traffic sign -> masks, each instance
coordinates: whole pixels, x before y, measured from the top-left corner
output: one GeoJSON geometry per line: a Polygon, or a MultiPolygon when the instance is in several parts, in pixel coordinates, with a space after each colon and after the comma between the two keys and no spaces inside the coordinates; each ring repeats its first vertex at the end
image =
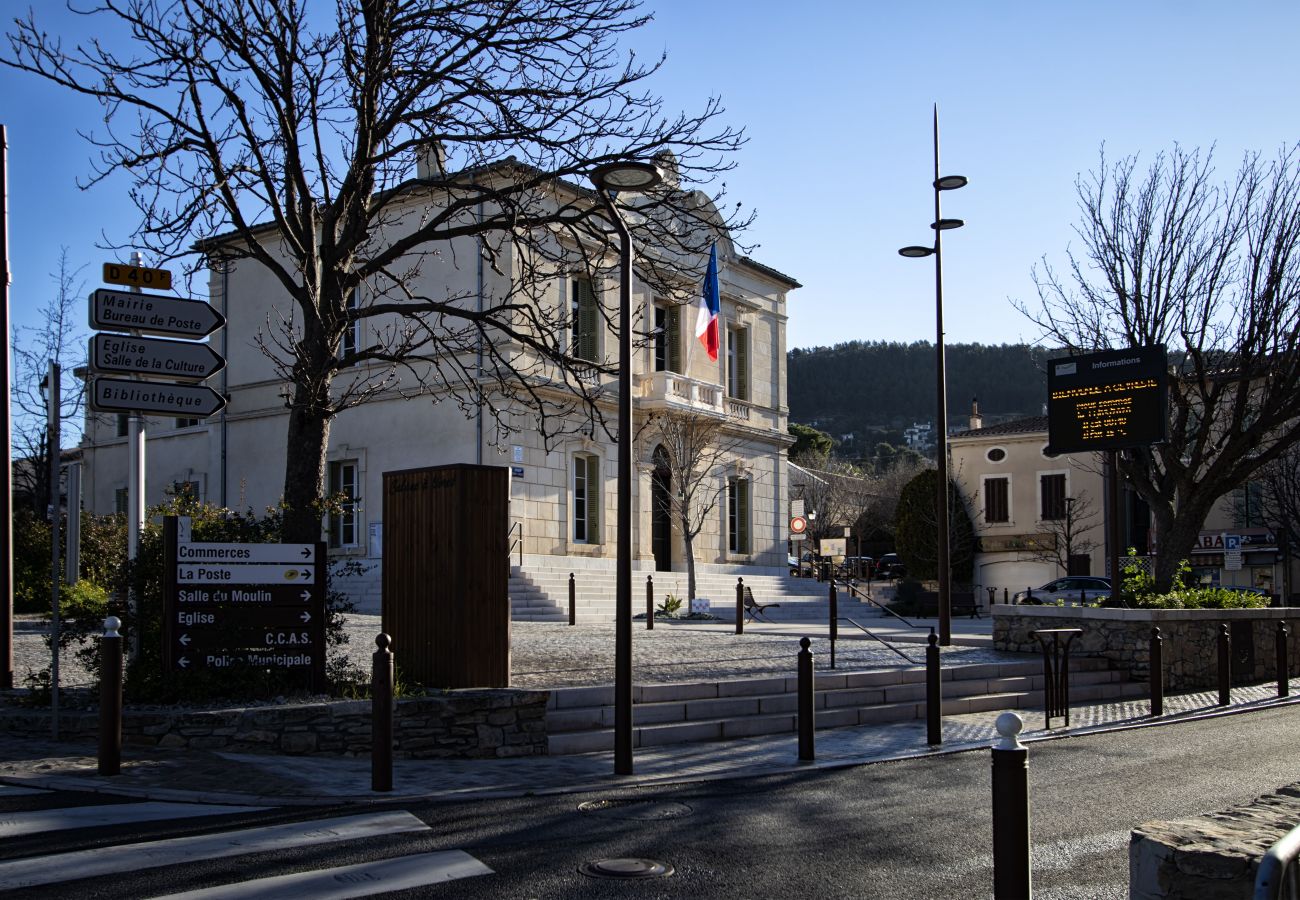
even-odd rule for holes
{"type": "Polygon", "coordinates": [[[316,574],[314,565],[274,564],[177,563],[176,576],[178,584],[182,586],[193,583],[210,584],[274,585],[294,584],[310,585],[315,583],[316,574]]]}
{"type": "Polygon", "coordinates": [[[245,609],[253,609],[261,607],[296,606],[301,609],[303,604],[310,603],[313,598],[312,587],[292,584],[260,585],[248,587],[223,587],[199,583],[180,588],[177,592],[178,609],[193,609],[200,605],[223,605],[245,609]]]}
{"type": "Polygon", "coordinates": [[[91,369],[98,372],[138,374],[146,378],[163,378],[190,381],[202,381],[225,368],[225,360],[207,344],[97,332],[91,340],[89,357],[91,369]]]}
{"type": "Polygon", "coordinates": [[[147,412],[184,417],[203,418],[214,414],[225,407],[225,399],[207,385],[175,384],[158,382],[136,381],[97,376],[93,381],[90,402],[92,409],[103,412],[147,412]]]}
{"type": "Polygon", "coordinates": [[[210,652],[196,651],[182,653],[175,661],[175,666],[182,670],[210,668],[230,668],[238,666],[248,666],[271,669],[313,669],[321,666],[322,661],[315,648],[306,647],[301,649],[281,649],[228,651],[216,650],[210,652]]]}
{"type": "Polygon", "coordinates": [[[136,331],[155,335],[198,338],[205,337],[224,325],[226,319],[213,307],[204,301],[135,293],[113,289],[100,288],[90,295],[90,324],[91,328],[122,332],[136,331]]]}
{"type": "Polygon", "coordinates": [[[170,290],[172,282],[171,272],[167,270],[111,263],[103,263],[102,280],[107,283],[166,290],[170,290]]]}
{"type": "Polygon", "coordinates": [[[208,562],[312,564],[316,561],[315,547],[311,544],[246,544],[209,542],[205,543],[178,543],[177,554],[178,561],[183,562],[203,561],[208,562]]]}
{"type": "Polygon", "coordinates": [[[792,516],[789,525],[790,531],[794,534],[801,534],[805,532],[807,527],[807,520],[801,516],[792,516]]]}

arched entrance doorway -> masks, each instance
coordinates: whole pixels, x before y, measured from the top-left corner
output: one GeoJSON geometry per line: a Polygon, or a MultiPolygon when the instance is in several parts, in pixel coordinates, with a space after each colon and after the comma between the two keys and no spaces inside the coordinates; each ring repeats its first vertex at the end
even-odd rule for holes
{"type": "Polygon", "coordinates": [[[652,520],[651,525],[652,549],[656,571],[672,571],[671,483],[671,473],[668,451],[660,444],[653,453],[652,496],[652,520]]]}

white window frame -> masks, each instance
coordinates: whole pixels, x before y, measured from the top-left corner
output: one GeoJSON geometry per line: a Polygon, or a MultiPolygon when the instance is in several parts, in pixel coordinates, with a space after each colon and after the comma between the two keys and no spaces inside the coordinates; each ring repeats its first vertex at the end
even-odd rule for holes
{"type": "Polygon", "coordinates": [[[327,495],[331,497],[350,487],[349,500],[343,502],[339,511],[327,512],[325,523],[326,541],[330,550],[352,550],[363,547],[362,534],[364,530],[361,515],[363,498],[361,490],[363,483],[363,470],[361,460],[355,457],[330,460],[327,464],[327,495]],[[342,476],[351,470],[351,482],[342,476]]]}
{"type": "Polygon", "coordinates": [[[746,475],[728,476],[726,503],[726,518],[728,553],[735,555],[748,555],[752,553],[753,541],[753,480],[746,475]],[[744,490],[738,490],[742,485],[744,490]]]}
{"type": "Polygon", "coordinates": [[[597,545],[602,543],[604,510],[603,497],[603,477],[600,457],[590,452],[577,452],[572,455],[570,470],[570,502],[569,507],[571,516],[570,539],[574,544],[597,545]]]}

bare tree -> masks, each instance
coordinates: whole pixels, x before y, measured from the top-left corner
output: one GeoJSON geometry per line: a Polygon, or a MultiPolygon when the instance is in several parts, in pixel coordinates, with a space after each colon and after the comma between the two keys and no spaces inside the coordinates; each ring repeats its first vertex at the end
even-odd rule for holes
{"type": "MultiPolygon", "coordinates": [[[[65,428],[71,430],[79,424],[84,405],[84,380],[74,374],[75,368],[86,363],[87,342],[84,283],[79,279],[84,266],[73,268],[68,258],[68,248],[61,248],[57,271],[49,275],[55,286],[53,296],[40,308],[40,325],[14,327],[12,342],[14,369],[12,396],[12,449],[15,500],[43,514],[50,496],[50,452],[47,403],[43,390],[52,362],[60,365],[60,416],[65,428]]],[[[61,435],[60,446],[68,446],[71,442],[61,435]]]]}
{"type": "Polygon", "coordinates": [[[1292,446],[1257,473],[1253,485],[1259,489],[1251,492],[1259,508],[1251,511],[1249,518],[1263,520],[1272,529],[1280,547],[1284,551],[1283,584],[1278,587],[1286,606],[1294,588],[1291,582],[1291,566],[1293,557],[1300,540],[1300,446],[1292,446]]]}
{"type": "Polygon", "coordinates": [[[726,472],[734,466],[735,452],[742,443],[741,438],[726,433],[722,419],[700,413],[675,411],[653,414],[642,429],[642,439],[651,447],[662,447],[662,452],[652,454],[656,466],[662,468],[670,487],[668,491],[655,497],[655,502],[665,504],[661,511],[668,514],[676,532],[681,535],[687,571],[687,599],[696,598],[696,581],[694,541],[713,516],[728,487],[726,472]]]}
{"type": "Polygon", "coordinates": [[[807,534],[809,540],[816,541],[830,537],[842,537],[844,527],[853,526],[872,502],[871,484],[854,465],[829,453],[809,453],[802,456],[797,464],[809,474],[805,477],[791,477],[795,489],[805,502],[806,509],[816,515],[809,518],[807,534]]]}
{"type": "Polygon", "coordinates": [[[703,193],[730,164],[742,133],[717,123],[723,108],[714,97],[697,114],[671,113],[646,86],[664,59],[643,63],[618,49],[618,38],[648,22],[635,0],[335,0],[333,15],[304,0],[104,0],[88,14],[104,18],[102,35],[127,30],[132,40],[117,47],[96,40],[68,49],[30,16],[15,21],[3,63],[102,101],[105,129],[88,137],[99,152],[90,183],[125,172],[141,218],[129,244],[149,252],[152,262],[182,261],[189,273],[250,260],[264,267],[297,310],[264,330],[261,345],[290,384],[284,493],[286,539],[316,538],[331,420],[341,411],[389,388],[451,396],[465,409],[494,413],[501,433],[528,422],[548,439],[583,426],[581,414],[598,417],[611,366],[570,353],[571,312],[539,301],[558,272],[613,266],[615,238],[585,182],[588,171],[605,162],[658,158],[669,172],[663,186],[637,200],[632,225],[640,253],[638,274],[658,295],[684,302],[692,292],[710,242],[747,224],[747,217],[720,209],[722,191],[703,193]],[[509,290],[487,296],[419,276],[450,260],[467,238],[490,270],[508,279],[509,290]],[[372,322],[373,345],[349,347],[344,338],[363,320],[372,322]]]}
{"type": "Polygon", "coordinates": [[[1099,544],[1089,534],[1098,523],[1099,512],[1087,491],[1080,491],[1076,497],[1065,498],[1061,517],[1043,520],[1038,531],[1050,540],[1036,546],[1030,551],[1032,559],[1049,562],[1059,567],[1062,574],[1069,574],[1071,557],[1092,552],[1099,544]]]}
{"type": "Polygon", "coordinates": [[[1068,274],[1062,275],[1045,262],[1035,273],[1041,309],[1019,308],[1041,327],[1045,338],[1078,352],[1164,344],[1170,352],[1171,382],[1167,442],[1120,452],[1119,471],[1151,507],[1157,546],[1154,573],[1158,588],[1168,588],[1178,564],[1192,549],[1203,522],[1217,500],[1300,441],[1300,430],[1288,426],[1300,413],[1300,159],[1294,149],[1284,147],[1272,162],[1248,153],[1232,181],[1215,182],[1211,154],[1175,149],[1157,156],[1144,174],[1133,156],[1108,165],[1103,152],[1097,171],[1076,182],[1081,220],[1076,228],[1083,250],[1068,253],[1068,274]]]}
{"type": "Polygon", "coordinates": [[[867,502],[856,524],[864,534],[888,536],[892,541],[895,532],[897,504],[904,487],[924,469],[933,468],[933,464],[915,454],[915,458],[900,459],[872,480],[867,502]]]}

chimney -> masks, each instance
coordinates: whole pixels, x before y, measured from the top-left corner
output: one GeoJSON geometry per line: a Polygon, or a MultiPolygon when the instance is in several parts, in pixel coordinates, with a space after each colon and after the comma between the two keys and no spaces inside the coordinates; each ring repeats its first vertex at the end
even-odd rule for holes
{"type": "Polygon", "coordinates": [[[438,178],[446,175],[446,152],[445,147],[440,141],[435,141],[421,147],[417,152],[416,176],[420,179],[427,179],[438,178]]]}
{"type": "Polygon", "coordinates": [[[978,401],[978,396],[972,398],[971,412],[969,419],[969,430],[975,430],[982,428],[982,418],[979,412],[978,401]]]}
{"type": "Polygon", "coordinates": [[[668,188],[679,189],[681,181],[680,170],[677,158],[670,150],[663,150],[653,156],[653,160],[662,172],[664,183],[668,188]]]}

